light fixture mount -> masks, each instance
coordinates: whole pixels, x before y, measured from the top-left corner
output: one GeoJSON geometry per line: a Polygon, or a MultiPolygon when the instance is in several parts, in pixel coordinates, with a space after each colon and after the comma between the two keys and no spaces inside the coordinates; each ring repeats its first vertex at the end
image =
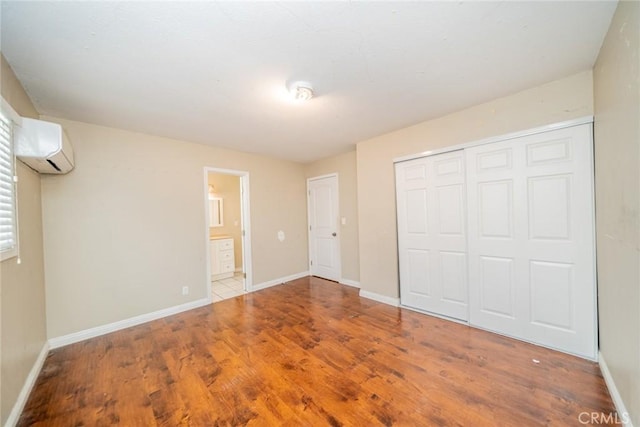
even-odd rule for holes
{"type": "Polygon", "coordinates": [[[294,100],[299,101],[306,101],[311,99],[314,95],[313,89],[310,83],[301,81],[293,82],[289,87],[289,91],[294,99],[294,100]]]}

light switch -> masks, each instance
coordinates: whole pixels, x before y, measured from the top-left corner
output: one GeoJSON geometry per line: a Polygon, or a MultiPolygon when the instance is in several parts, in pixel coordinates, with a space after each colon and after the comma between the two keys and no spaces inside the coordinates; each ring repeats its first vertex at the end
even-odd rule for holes
{"type": "Polygon", "coordinates": [[[342,225],[346,225],[347,224],[347,220],[346,217],[342,217],[341,219],[341,223],[342,225]]]}

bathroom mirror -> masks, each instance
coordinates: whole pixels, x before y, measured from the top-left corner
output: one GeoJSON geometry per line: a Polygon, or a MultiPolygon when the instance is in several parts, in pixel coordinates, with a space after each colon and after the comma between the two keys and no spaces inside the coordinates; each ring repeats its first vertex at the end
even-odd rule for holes
{"type": "Polygon", "coordinates": [[[209,221],[209,227],[223,227],[223,199],[216,197],[209,197],[209,212],[210,216],[209,221]]]}

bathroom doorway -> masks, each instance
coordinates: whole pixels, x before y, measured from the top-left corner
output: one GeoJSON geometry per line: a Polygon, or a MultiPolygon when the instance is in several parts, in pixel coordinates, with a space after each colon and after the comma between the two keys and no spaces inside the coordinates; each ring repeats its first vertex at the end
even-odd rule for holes
{"type": "Polygon", "coordinates": [[[207,237],[208,269],[211,282],[208,293],[213,303],[242,295],[251,290],[252,280],[250,254],[249,187],[249,172],[212,168],[205,168],[205,209],[207,221],[207,237]]]}

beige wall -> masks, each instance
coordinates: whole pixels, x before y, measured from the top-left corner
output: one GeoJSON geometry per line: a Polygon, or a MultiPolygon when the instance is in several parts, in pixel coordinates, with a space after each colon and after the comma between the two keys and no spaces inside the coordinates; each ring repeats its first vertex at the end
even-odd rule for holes
{"type": "Polygon", "coordinates": [[[393,158],[463,143],[585,116],[593,115],[592,73],[587,71],[461,111],[361,142],[357,144],[358,208],[360,215],[359,227],[360,281],[363,290],[391,297],[399,297],[393,158]]]}
{"type": "Polygon", "coordinates": [[[47,118],[63,125],[75,149],[76,168],[65,176],[43,176],[42,185],[48,336],[57,337],[206,297],[209,280],[206,274],[207,221],[205,214],[205,166],[248,171],[250,175],[252,250],[252,266],[255,284],[301,272],[307,271],[306,203],[303,165],[255,155],[60,119],[47,118]],[[277,240],[278,229],[285,231],[287,238],[283,243],[277,240]],[[181,286],[190,286],[189,296],[181,296],[181,286]]]}
{"type": "Polygon", "coordinates": [[[595,65],[594,72],[596,203],[600,349],[623,401],[632,418],[634,426],[640,424],[640,189],[640,3],[623,1],[619,4],[595,65]]]}
{"type": "Polygon", "coordinates": [[[358,220],[356,152],[353,151],[320,160],[306,165],[305,172],[307,178],[334,173],[338,173],[339,189],[339,216],[346,218],[346,225],[340,225],[341,236],[340,241],[342,272],[341,278],[355,282],[359,282],[360,275],[358,239],[358,220]]]}
{"type": "Polygon", "coordinates": [[[240,177],[227,174],[209,173],[208,178],[209,185],[214,185],[215,191],[215,195],[223,199],[223,227],[210,227],[210,235],[227,235],[232,237],[234,241],[234,253],[235,269],[242,269],[241,207],[240,192],[240,177]]]}
{"type": "MultiPolygon", "coordinates": [[[[46,340],[45,299],[41,201],[40,192],[40,176],[19,161],[16,168],[18,177],[19,235],[21,265],[16,263],[17,258],[12,258],[0,263],[0,322],[1,326],[0,379],[1,387],[0,424],[4,424],[31,369],[46,340]]],[[[0,85],[3,98],[22,116],[34,118],[38,118],[38,114],[4,57],[1,56],[0,85]]]]}

